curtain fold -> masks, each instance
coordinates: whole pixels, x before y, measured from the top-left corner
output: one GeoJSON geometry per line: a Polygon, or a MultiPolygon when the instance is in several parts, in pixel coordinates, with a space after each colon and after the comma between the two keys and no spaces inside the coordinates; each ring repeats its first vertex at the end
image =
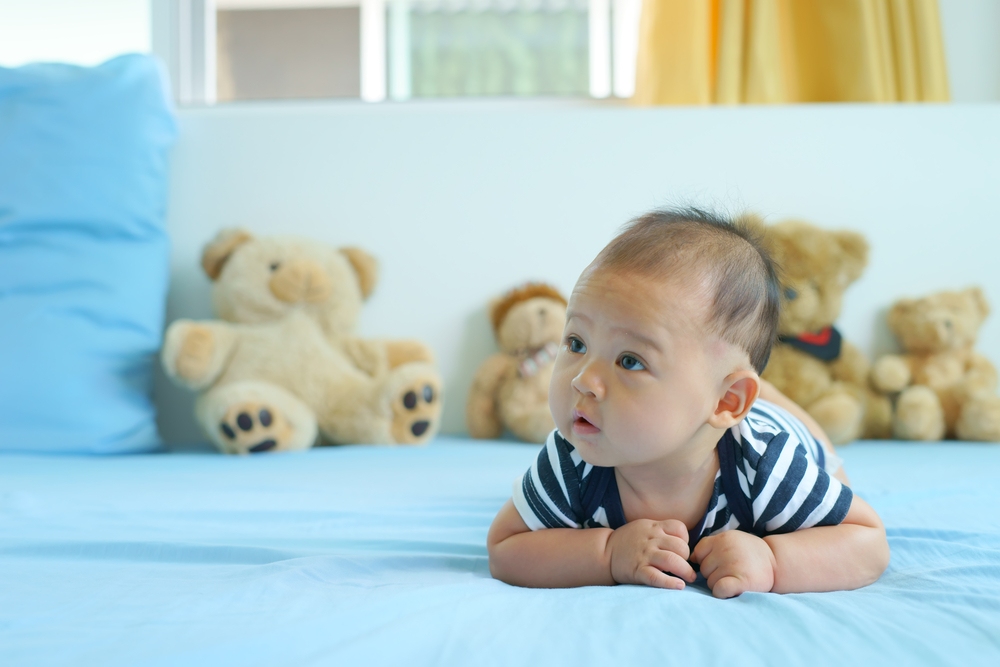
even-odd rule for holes
{"type": "Polygon", "coordinates": [[[634,102],[644,105],[673,104],[735,104],[742,103],[948,101],[949,93],[937,0],[644,0],[634,102]]]}

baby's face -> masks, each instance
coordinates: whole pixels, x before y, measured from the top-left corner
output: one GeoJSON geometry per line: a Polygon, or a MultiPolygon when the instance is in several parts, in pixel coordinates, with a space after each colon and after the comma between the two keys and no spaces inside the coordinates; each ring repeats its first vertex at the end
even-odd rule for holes
{"type": "Polygon", "coordinates": [[[620,467],[667,460],[684,449],[714,411],[723,393],[724,366],[732,359],[731,346],[707,332],[708,297],[698,297],[703,290],[683,289],[675,284],[599,268],[584,271],[570,298],[563,338],[550,385],[549,402],[556,425],[588,464],[620,467]]]}

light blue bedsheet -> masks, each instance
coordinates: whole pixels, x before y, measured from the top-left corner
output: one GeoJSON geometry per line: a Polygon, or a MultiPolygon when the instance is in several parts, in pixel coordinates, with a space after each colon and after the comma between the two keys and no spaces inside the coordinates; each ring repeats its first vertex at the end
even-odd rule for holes
{"type": "Polygon", "coordinates": [[[489,523],[538,447],[442,438],[424,448],[357,447],[325,448],[297,454],[227,457],[208,452],[104,458],[0,455],[0,665],[714,665],[1000,665],[1000,446],[857,443],[841,451],[856,491],[875,507],[887,524],[892,552],[890,568],[878,583],[859,591],[800,595],[749,594],[723,602],[693,588],[677,592],[629,586],[567,590],[520,590],[489,578],[485,542],[489,523]]]}

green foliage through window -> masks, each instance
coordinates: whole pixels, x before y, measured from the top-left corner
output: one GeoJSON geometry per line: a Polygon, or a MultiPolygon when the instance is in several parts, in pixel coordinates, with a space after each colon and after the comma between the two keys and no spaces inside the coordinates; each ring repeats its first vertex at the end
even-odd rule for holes
{"type": "Polygon", "coordinates": [[[410,90],[413,97],[485,96],[504,95],[587,95],[589,82],[588,59],[588,15],[585,2],[550,0],[546,2],[475,2],[455,3],[412,3],[409,15],[409,44],[410,90]]]}

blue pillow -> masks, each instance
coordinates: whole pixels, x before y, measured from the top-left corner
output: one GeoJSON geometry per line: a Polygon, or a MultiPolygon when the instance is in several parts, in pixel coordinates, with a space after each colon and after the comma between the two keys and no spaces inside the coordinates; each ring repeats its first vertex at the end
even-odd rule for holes
{"type": "Polygon", "coordinates": [[[146,56],[128,54],[92,68],[42,63],[0,71],[0,451],[107,453],[147,451],[160,446],[151,394],[154,357],[161,343],[168,275],[169,241],[164,228],[169,149],[177,134],[165,82],[157,62],[146,56]]]}

